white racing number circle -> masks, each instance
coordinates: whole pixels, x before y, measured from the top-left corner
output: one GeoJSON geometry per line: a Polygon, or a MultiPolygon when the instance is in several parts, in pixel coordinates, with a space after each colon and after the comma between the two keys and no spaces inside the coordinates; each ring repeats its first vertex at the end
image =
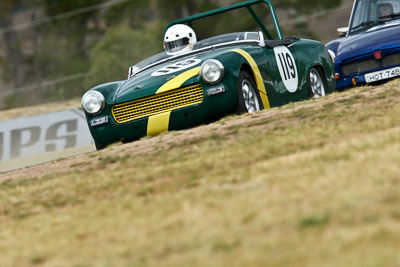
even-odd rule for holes
{"type": "Polygon", "coordinates": [[[167,75],[187,69],[193,67],[197,65],[202,61],[201,59],[191,58],[190,59],[186,59],[182,61],[169,65],[156,71],[151,74],[151,76],[160,76],[167,75]]]}
{"type": "Polygon", "coordinates": [[[276,46],[278,47],[274,47],[274,52],[280,75],[285,86],[287,90],[291,93],[297,92],[296,91],[298,87],[298,73],[294,57],[288,48],[284,46],[276,46]]]}

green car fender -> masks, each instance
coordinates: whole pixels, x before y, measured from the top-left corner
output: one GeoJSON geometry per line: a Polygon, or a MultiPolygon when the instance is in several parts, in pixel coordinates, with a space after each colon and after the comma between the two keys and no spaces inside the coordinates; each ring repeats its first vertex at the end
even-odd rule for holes
{"type": "Polygon", "coordinates": [[[326,93],[330,93],[334,91],[336,81],[334,77],[334,71],[332,67],[332,62],[328,52],[325,47],[317,42],[312,40],[302,39],[302,41],[297,44],[296,57],[306,63],[305,65],[300,67],[299,73],[302,73],[303,77],[299,80],[303,82],[299,86],[303,100],[310,96],[308,95],[309,81],[309,73],[312,68],[317,68],[326,79],[325,82],[325,87],[326,93]]]}
{"type": "Polygon", "coordinates": [[[122,81],[118,81],[102,84],[92,88],[89,90],[94,90],[99,92],[104,96],[106,105],[111,105],[115,104],[115,95],[118,90],[118,88],[125,82],[123,79],[122,81]]]}
{"type": "Polygon", "coordinates": [[[231,79],[230,88],[234,89],[236,93],[235,103],[237,103],[237,93],[239,80],[239,75],[241,71],[245,71],[249,73],[253,78],[259,92],[260,98],[262,102],[264,108],[270,108],[270,105],[267,91],[263,75],[256,61],[258,59],[250,54],[258,50],[262,49],[258,47],[256,48],[253,47],[248,49],[238,48],[233,48],[222,55],[216,58],[222,62],[225,68],[226,72],[226,76],[222,82],[226,82],[227,79],[231,79]]]}

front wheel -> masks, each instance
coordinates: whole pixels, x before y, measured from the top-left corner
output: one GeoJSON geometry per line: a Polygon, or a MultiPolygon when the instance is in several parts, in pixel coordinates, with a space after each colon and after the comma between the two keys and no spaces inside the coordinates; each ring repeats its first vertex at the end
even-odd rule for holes
{"type": "Polygon", "coordinates": [[[311,68],[309,72],[308,82],[309,86],[309,96],[315,98],[319,98],[323,96],[325,96],[325,80],[319,69],[315,68],[311,68]]]}
{"type": "Polygon", "coordinates": [[[241,71],[239,75],[238,84],[238,101],[237,106],[236,113],[240,114],[243,113],[250,113],[261,110],[262,106],[257,88],[255,84],[254,80],[251,75],[244,71],[241,71]]]}

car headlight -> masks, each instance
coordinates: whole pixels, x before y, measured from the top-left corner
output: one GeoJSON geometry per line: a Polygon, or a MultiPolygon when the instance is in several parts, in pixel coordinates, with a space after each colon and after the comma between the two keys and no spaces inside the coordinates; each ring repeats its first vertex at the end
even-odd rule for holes
{"type": "Polygon", "coordinates": [[[82,106],[85,111],[90,114],[95,114],[100,112],[104,107],[105,103],[105,99],[104,97],[100,92],[91,90],[85,93],[82,98],[82,106]]]}
{"type": "Polygon", "coordinates": [[[222,80],[222,79],[224,75],[224,67],[220,61],[213,59],[209,59],[204,62],[201,67],[200,74],[203,80],[207,83],[213,84],[217,83],[222,80]]]}

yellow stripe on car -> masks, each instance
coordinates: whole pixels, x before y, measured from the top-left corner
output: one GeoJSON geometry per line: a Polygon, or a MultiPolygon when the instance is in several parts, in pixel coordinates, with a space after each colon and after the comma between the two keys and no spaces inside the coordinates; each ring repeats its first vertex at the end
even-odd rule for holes
{"type": "Polygon", "coordinates": [[[182,73],[174,78],[167,82],[157,90],[156,94],[157,94],[171,90],[180,88],[184,82],[185,82],[189,79],[199,74],[200,72],[200,67],[197,67],[182,73]]]}
{"type": "Polygon", "coordinates": [[[231,51],[238,53],[244,57],[250,65],[251,68],[255,77],[257,87],[261,92],[260,96],[263,103],[263,105],[265,109],[270,108],[270,104],[268,98],[266,90],[261,73],[257,65],[257,64],[251,55],[245,51],[241,49],[234,49],[231,51]]]}
{"type": "Polygon", "coordinates": [[[163,113],[152,116],[150,116],[148,120],[147,135],[150,136],[154,136],[159,134],[165,131],[168,131],[169,123],[169,122],[171,111],[170,111],[163,113]]]}
{"type": "MultiPolygon", "coordinates": [[[[148,136],[154,136],[159,134],[165,131],[168,131],[171,111],[166,112],[152,116],[150,116],[148,120],[147,133],[148,136]]],[[[196,67],[180,74],[167,82],[157,90],[156,94],[159,94],[168,91],[180,88],[187,80],[199,74],[200,72],[200,67],[196,67]]]]}

